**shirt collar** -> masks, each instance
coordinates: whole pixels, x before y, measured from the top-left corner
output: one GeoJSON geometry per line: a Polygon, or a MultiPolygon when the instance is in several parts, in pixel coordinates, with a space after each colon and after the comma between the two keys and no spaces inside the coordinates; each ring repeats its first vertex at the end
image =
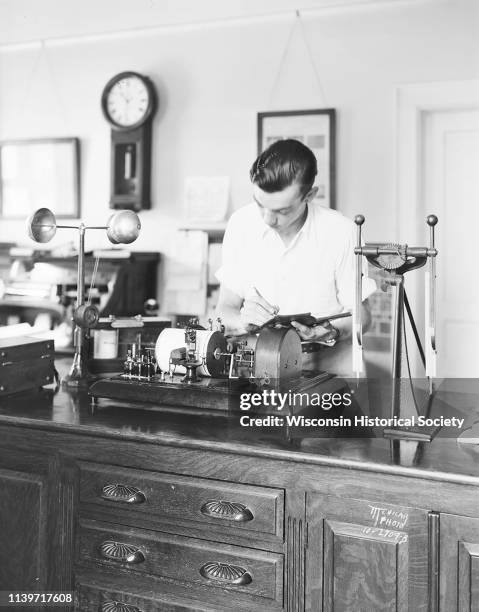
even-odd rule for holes
{"type": "MultiPolygon", "coordinates": [[[[308,203],[308,212],[307,217],[304,223],[291,242],[285,250],[289,250],[299,239],[300,235],[306,232],[309,228],[311,224],[311,220],[312,214],[311,208],[308,203]]],[[[261,236],[264,239],[268,235],[273,235],[279,237],[275,230],[266,224],[265,224],[257,207],[257,213],[263,225],[261,236]]]]}

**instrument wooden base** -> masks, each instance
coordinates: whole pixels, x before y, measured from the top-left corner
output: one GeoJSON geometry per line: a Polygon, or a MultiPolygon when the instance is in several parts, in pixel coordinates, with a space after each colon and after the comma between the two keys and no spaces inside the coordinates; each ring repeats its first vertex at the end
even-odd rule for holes
{"type": "MultiPolygon", "coordinates": [[[[244,393],[259,393],[264,390],[273,389],[283,392],[301,393],[312,392],[318,392],[318,386],[321,393],[330,392],[336,392],[344,386],[344,382],[325,372],[318,373],[306,373],[297,380],[288,382],[287,387],[261,386],[247,379],[203,378],[194,383],[181,383],[182,376],[176,375],[170,380],[161,381],[158,376],[148,380],[128,379],[120,376],[99,380],[90,387],[89,393],[94,403],[100,398],[104,398],[141,403],[141,408],[148,409],[144,404],[155,404],[159,406],[178,406],[205,410],[220,411],[239,411],[239,403],[240,395],[244,393]]],[[[263,414],[276,413],[275,409],[264,406],[259,406],[257,411],[263,414]]]]}

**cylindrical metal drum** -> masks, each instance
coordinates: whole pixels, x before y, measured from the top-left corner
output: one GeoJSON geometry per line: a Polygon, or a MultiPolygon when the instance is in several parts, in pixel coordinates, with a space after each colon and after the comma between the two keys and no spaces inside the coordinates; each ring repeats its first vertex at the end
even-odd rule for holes
{"type": "Polygon", "coordinates": [[[267,379],[274,383],[281,383],[294,380],[299,379],[302,369],[301,339],[295,330],[287,328],[276,329],[272,328],[265,328],[259,334],[255,349],[255,378],[260,379],[267,379]]]}
{"type": "MultiPolygon", "coordinates": [[[[225,337],[221,332],[206,330],[196,330],[196,352],[198,359],[202,361],[203,365],[198,368],[198,374],[205,376],[217,377],[224,373],[225,369],[227,344],[225,337]]],[[[158,337],[155,349],[155,354],[158,365],[162,371],[168,372],[171,352],[175,349],[186,348],[185,333],[185,329],[175,328],[169,328],[163,330],[158,337]]],[[[180,373],[184,373],[186,369],[182,366],[176,366],[175,372],[180,373]]]]}

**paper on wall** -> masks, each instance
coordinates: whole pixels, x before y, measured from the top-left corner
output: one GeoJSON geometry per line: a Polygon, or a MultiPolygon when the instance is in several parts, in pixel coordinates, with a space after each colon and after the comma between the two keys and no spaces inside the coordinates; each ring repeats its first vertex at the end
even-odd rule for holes
{"type": "Polygon", "coordinates": [[[185,218],[188,223],[217,223],[225,220],[228,205],[230,177],[222,176],[224,177],[187,177],[185,184],[185,218]]]}
{"type": "Polygon", "coordinates": [[[166,291],[191,290],[196,290],[204,287],[204,277],[207,261],[208,239],[206,232],[200,231],[189,231],[178,231],[175,237],[175,250],[168,259],[167,263],[166,286],[166,291]]]}
{"type": "Polygon", "coordinates": [[[178,314],[195,314],[199,315],[204,313],[206,306],[207,281],[206,277],[208,250],[208,236],[205,231],[178,231],[175,237],[175,249],[166,262],[166,281],[164,297],[164,311],[178,314]]]}

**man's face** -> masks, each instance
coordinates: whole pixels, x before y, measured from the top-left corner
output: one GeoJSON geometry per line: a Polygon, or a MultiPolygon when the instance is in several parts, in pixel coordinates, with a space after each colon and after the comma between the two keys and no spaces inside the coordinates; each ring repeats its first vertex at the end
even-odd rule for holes
{"type": "Polygon", "coordinates": [[[281,191],[269,193],[262,190],[255,183],[253,186],[253,197],[259,209],[265,223],[280,234],[285,234],[294,230],[299,230],[304,219],[309,193],[305,195],[301,195],[301,186],[296,183],[294,183],[281,191]]]}

